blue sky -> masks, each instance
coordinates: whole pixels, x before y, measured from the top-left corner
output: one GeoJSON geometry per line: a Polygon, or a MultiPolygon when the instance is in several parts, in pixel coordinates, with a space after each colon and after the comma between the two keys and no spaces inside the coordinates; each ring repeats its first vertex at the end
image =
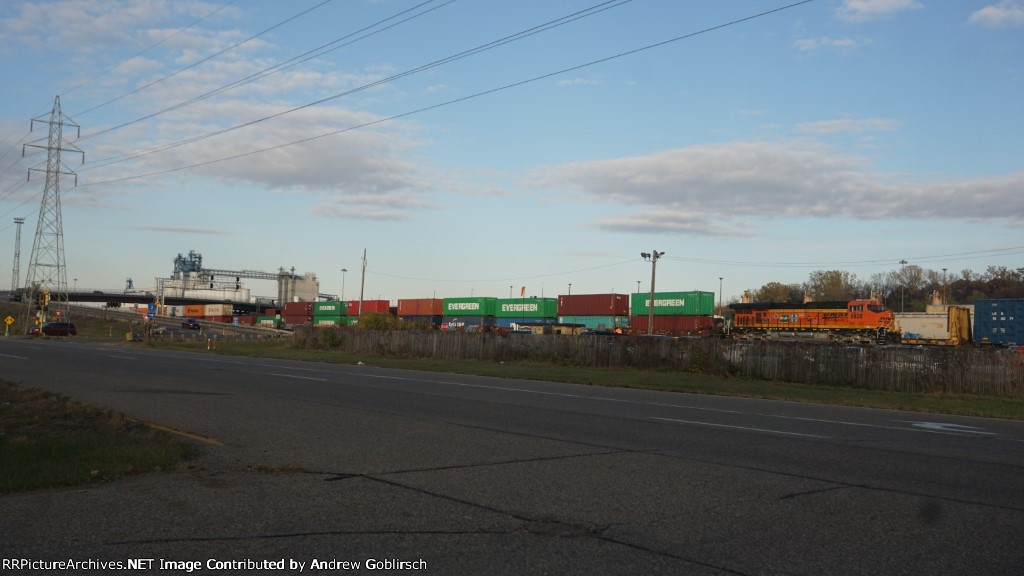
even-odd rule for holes
{"type": "MultiPolygon", "coordinates": [[[[174,256],[196,249],[211,269],[316,272],[323,292],[358,297],[361,253],[367,249],[366,297],[388,299],[519,294],[594,293],[648,291],[651,271],[640,252],[665,251],[658,267],[658,291],[722,289],[726,300],[770,282],[801,283],[815,270],[845,269],[863,280],[897,269],[902,258],[925,269],[982,272],[989,266],[1024,267],[1024,57],[1024,0],[816,0],[787,7],[784,1],[371,0],[229,0],[11,1],[0,3],[0,157],[0,287],[10,287],[16,217],[23,217],[21,275],[25,278],[43,186],[41,177],[25,184],[27,169],[46,160],[40,153],[22,156],[22,145],[46,133],[28,133],[30,118],[48,115],[55,96],[81,129],[86,162],[66,157],[79,182],[64,181],[61,200],[68,276],[79,288],[118,289],[129,276],[143,288],[171,274],[174,256]],[[235,83],[289,61],[295,64],[224,91],[235,83]],[[521,38],[517,35],[573,15],[578,18],[521,38]],[[506,39],[513,40],[454,60],[454,56],[506,39]]],[[[254,282],[253,291],[273,296],[274,286],[254,282]]]]}

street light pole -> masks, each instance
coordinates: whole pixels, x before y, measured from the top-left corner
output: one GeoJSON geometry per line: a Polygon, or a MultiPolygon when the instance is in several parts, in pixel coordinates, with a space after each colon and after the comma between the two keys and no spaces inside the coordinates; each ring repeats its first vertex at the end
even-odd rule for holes
{"type": "Polygon", "coordinates": [[[907,263],[907,261],[902,259],[898,262],[901,264],[901,276],[900,280],[901,286],[901,313],[905,312],[904,303],[905,275],[905,266],[907,263]]]}
{"type": "Polygon", "coordinates": [[[342,267],[341,271],[343,276],[343,281],[341,295],[341,301],[344,302],[345,284],[345,274],[347,273],[347,269],[342,267]]]}
{"type": "Polygon", "coordinates": [[[649,260],[652,264],[652,272],[650,292],[650,298],[648,304],[649,309],[648,328],[647,334],[653,334],[654,315],[655,293],[656,265],[657,260],[666,253],[655,250],[650,253],[641,253],[641,257],[645,260],[649,260]]]}
{"type": "Polygon", "coordinates": [[[722,294],[722,287],[723,277],[719,277],[720,282],[719,301],[718,312],[720,316],[724,316],[722,305],[723,305],[722,294]]]}

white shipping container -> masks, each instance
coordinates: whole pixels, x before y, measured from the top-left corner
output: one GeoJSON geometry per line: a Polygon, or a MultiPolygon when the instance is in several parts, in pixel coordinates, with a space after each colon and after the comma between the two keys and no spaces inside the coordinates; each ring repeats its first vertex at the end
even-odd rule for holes
{"type": "Polygon", "coordinates": [[[909,339],[948,340],[950,336],[948,325],[948,313],[896,313],[895,318],[902,338],[909,339]]]}
{"type": "Polygon", "coordinates": [[[233,304],[208,304],[204,306],[204,316],[233,316],[233,304]]]}

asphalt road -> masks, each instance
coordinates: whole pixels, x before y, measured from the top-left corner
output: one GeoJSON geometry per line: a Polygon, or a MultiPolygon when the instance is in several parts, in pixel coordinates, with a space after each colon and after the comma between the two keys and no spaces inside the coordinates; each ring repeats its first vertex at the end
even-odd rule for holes
{"type": "MultiPolygon", "coordinates": [[[[95,341],[0,339],[0,378],[61,393],[194,436],[203,454],[180,469],[97,486],[0,496],[0,560],[129,562],[151,569],[116,572],[186,574],[192,561],[200,574],[274,573],[303,574],[396,574],[475,575],[586,574],[1021,575],[1024,569],[1024,423],[915,413],[604,388],[350,366],[167,352],[95,341]]],[[[3,573],[44,573],[7,566],[3,573]]]]}

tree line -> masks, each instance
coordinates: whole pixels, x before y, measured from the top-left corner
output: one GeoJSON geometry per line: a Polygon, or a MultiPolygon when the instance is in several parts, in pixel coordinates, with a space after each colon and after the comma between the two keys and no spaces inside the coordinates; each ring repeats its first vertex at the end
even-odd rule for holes
{"type": "Polygon", "coordinates": [[[936,299],[948,304],[973,304],[976,300],[1024,298],[1024,268],[1011,269],[1004,266],[989,266],[983,274],[967,269],[955,274],[946,270],[928,270],[916,265],[906,265],[894,271],[876,273],[866,280],[859,279],[854,273],[840,270],[821,270],[810,273],[808,280],[800,284],[767,283],[760,288],[748,291],[754,301],[801,302],[806,295],[816,301],[845,300],[868,297],[874,293],[888,308],[898,311],[921,312],[936,299]]]}

